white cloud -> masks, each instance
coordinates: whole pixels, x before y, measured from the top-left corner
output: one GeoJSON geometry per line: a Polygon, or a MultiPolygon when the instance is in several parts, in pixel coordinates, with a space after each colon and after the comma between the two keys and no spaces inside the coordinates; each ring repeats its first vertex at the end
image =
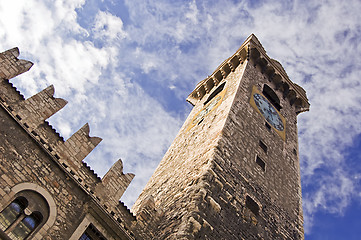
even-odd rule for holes
{"type": "Polygon", "coordinates": [[[193,24],[197,24],[198,22],[198,11],[199,13],[196,3],[196,1],[194,0],[193,1],[189,3],[189,10],[185,15],[186,19],[189,19],[193,24]]]}
{"type": "MultiPolygon", "coordinates": [[[[85,29],[80,26],[77,21],[76,9],[86,2],[82,1],[72,4],[65,2],[58,1],[51,6],[42,1],[29,1],[24,2],[20,7],[17,3],[0,3],[0,26],[4,26],[5,31],[0,31],[0,47],[4,49],[18,45],[21,51],[21,57],[32,61],[36,63],[30,71],[14,80],[16,86],[28,97],[50,84],[54,84],[56,91],[55,95],[70,101],[65,108],[50,118],[50,122],[66,139],[86,122],[90,122],[91,136],[99,136],[104,139],[99,147],[85,160],[102,176],[118,158],[124,159],[124,172],[135,172],[137,176],[132,186],[134,193],[128,197],[129,202],[134,202],[141,189],[156,166],[158,160],[169,144],[180,124],[180,120],[171,116],[137,84],[132,82],[131,73],[141,66],[147,71],[147,62],[139,64],[137,58],[130,60],[126,55],[133,56],[133,50],[124,49],[122,40],[126,38],[128,34],[124,31],[122,19],[107,12],[99,11],[94,19],[94,23],[90,29],[85,29]],[[134,70],[131,65],[120,65],[128,62],[135,63],[134,70]],[[131,75],[127,78],[122,71],[126,71],[131,75]],[[92,36],[96,39],[96,43],[90,42],[92,36]],[[144,170],[141,166],[149,166],[149,170],[144,170]],[[11,15],[5,15],[12,9],[11,15]],[[34,16],[30,20],[26,16],[34,16]],[[148,173],[143,176],[144,171],[148,173]]],[[[151,61],[148,60],[148,69],[152,70],[151,61]]]]}
{"type": "MultiPolygon", "coordinates": [[[[271,57],[275,58],[283,64],[291,79],[306,89],[311,103],[311,111],[301,115],[299,120],[303,183],[317,189],[304,196],[306,230],[310,231],[314,214],[321,209],[334,213],[341,214],[348,205],[350,198],[357,194],[356,182],[350,174],[345,163],[344,149],[352,144],[353,139],[361,133],[359,122],[361,109],[360,88],[360,65],[358,58],[361,47],[357,44],[360,34],[360,16],[357,10],[361,8],[359,1],[344,2],[330,1],[322,4],[316,1],[306,2],[266,2],[252,9],[244,3],[235,4],[228,1],[206,5],[192,3],[172,6],[161,1],[139,12],[146,15],[146,20],[138,22],[141,27],[130,32],[140,45],[146,46],[148,42],[159,42],[170,41],[178,52],[173,49],[163,52],[148,50],[148,56],[154,55],[161,59],[169,59],[172,65],[163,64],[159,72],[183,72],[189,69],[204,69],[211,73],[217,65],[236,50],[235,40],[243,39],[252,32],[256,33],[271,57]],[[188,43],[192,44],[193,52],[185,52],[179,47],[188,43]],[[183,16],[192,16],[191,21],[181,20],[183,16]],[[153,25],[152,31],[147,31],[147,25],[153,25]],[[318,176],[318,169],[326,171],[318,176]],[[312,79],[305,81],[307,75],[312,79]],[[348,70],[345,77],[345,66],[348,70]],[[139,37],[139,32],[145,37],[139,37]],[[175,8],[179,14],[174,13],[175,8]],[[181,58],[188,59],[183,62],[181,58]],[[337,193],[330,189],[336,189],[337,193]],[[168,27],[173,26],[173,30],[168,27]]],[[[133,20],[137,19],[137,2],[128,2],[133,20]]],[[[203,76],[197,75],[194,79],[201,80],[203,76]]],[[[159,67],[154,65],[154,69],[159,67]]]]}
{"type": "Polygon", "coordinates": [[[95,18],[95,22],[94,26],[92,30],[95,36],[95,38],[98,38],[106,42],[112,42],[116,40],[120,40],[126,38],[127,34],[123,29],[123,23],[121,19],[120,18],[113,15],[108,12],[99,11],[96,16],[95,18]]]}
{"type": "Polygon", "coordinates": [[[5,49],[16,45],[20,47],[21,51],[25,51],[24,56],[33,61],[35,65],[25,78],[20,78],[20,87],[26,86],[26,94],[33,94],[43,88],[47,85],[54,84],[58,94],[65,95],[76,89],[81,95],[88,82],[94,83],[98,80],[102,70],[110,61],[110,49],[98,49],[89,41],[80,41],[75,38],[87,31],[81,28],[76,21],[76,14],[75,9],[81,5],[84,1],[72,1],[72,3],[67,2],[57,1],[51,7],[42,1],[23,1],[23,4],[19,3],[6,2],[1,4],[0,12],[1,18],[0,25],[3,30],[0,34],[1,44],[1,48],[5,49]],[[26,80],[30,78],[36,79],[37,82],[31,81],[32,85],[26,80]]]}
{"type": "Polygon", "coordinates": [[[360,65],[356,52],[360,52],[359,46],[354,47],[353,36],[360,35],[360,18],[356,9],[361,7],[359,2],[354,1],[345,3],[336,1],[328,1],[328,4],[294,2],[290,12],[283,13],[282,3],[262,6],[254,12],[255,26],[261,40],[271,56],[277,59],[282,63],[292,80],[298,83],[306,89],[311,103],[311,112],[301,114],[299,118],[300,140],[300,149],[302,164],[302,181],[305,187],[310,185],[314,190],[304,195],[305,228],[307,233],[311,231],[313,217],[320,209],[333,213],[342,214],[352,198],[359,191],[356,187],[358,182],[354,180],[347,166],[344,153],[344,149],[352,144],[354,138],[361,134],[361,128],[359,124],[361,105],[361,97],[357,94],[361,91],[360,80],[360,65]],[[304,81],[307,74],[311,74],[311,79],[304,81]],[[345,67],[349,68],[345,77],[344,72],[345,67]],[[277,12],[277,14],[266,14],[266,12],[277,12]],[[344,38],[343,33],[347,33],[344,38]]]}
{"type": "Polygon", "coordinates": [[[152,96],[155,86],[170,95],[183,100],[197,83],[211,73],[221,62],[232,54],[249,34],[256,33],[269,55],[282,63],[291,79],[305,88],[312,104],[310,112],[301,114],[299,120],[302,180],[305,187],[312,186],[312,191],[306,193],[303,200],[305,209],[306,231],[310,231],[314,215],[320,210],[341,214],[352,198],[359,195],[358,179],[348,172],[344,151],[361,132],[359,121],[361,117],[360,48],[361,27],[360,2],[356,0],[344,1],[306,1],[261,1],[254,7],[244,1],[237,3],[230,1],[180,1],[172,2],[162,1],[148,2],[132,0],[126,2],[129,15],[128,22],[114,15],[115,10],[97,11],[93,22],[88,23],[88,28],[80,25],[76,10],[85,9],[86,1],[62,1],[20,0],[16,1],[1,1],[0,6],[0,48],[4,50],[16,46],[22,51],[21,57],[32,61],[36,64],[30,71],[17,79],[15,85],[20,88],[27,97],[51,84],[55,84],[56,96],[68,99],[69,105],[50,120],[66,138],[86,122],[90,121],[91,135],[98,135],[105,140],[86,161],[102,175],[118,157],[124,160],[125,172],[135,172],[136,178],[125,198],[128,203],[133,202],[177,131],[182,121],[164,109],[162,96],[152,96]]]}

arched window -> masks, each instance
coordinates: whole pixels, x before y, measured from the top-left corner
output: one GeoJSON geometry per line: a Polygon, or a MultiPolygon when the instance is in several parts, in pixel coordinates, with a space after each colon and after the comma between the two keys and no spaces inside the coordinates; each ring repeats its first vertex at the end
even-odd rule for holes
{"type": "Polygon", "coordinates": [[[217,89],[213,91],[206,101],[205,100],[204,105],[205,105],[209,102],[223,90],[226,83],[227,82],[225,82],[221,84],[217,89]]]}
{"type": "Polygon", "coordinates": [[[22,197],[18,197],[7,206],[0,214],[0,227],[2,231],[4,231],[20,217],[24,214],[24,211],[28,204],[26,198],[22,197]]]}
{"type": "Polygon", "coordinates": [[[49,206],[47,202],[39,193],[30,190],[26,190],[20,192],[16,194],[15,198],[0,214],[0,224],[2,235],[7,235],[10,239],[17,240],[22,240],[26,239],[30,236],[43,225],[49,216],[49,206]]]}
{"type": "Polygon", "coordinates": [[[265,84],[263,88],[263,94],[272,104],[279,112],[281,108],[280,101],[277,95],[269,86],[265,84]]]}
{"type": "Polygon", "coordinates": [[[11,231],[11,235],[13,235],[17,239],[22,240],[29,236],[41,222],[43,218],[42,214],[39,212],[33,212],[31,215],[27,216],[24,217],[20,223],[16,225],[14,229],[11,231]]]}

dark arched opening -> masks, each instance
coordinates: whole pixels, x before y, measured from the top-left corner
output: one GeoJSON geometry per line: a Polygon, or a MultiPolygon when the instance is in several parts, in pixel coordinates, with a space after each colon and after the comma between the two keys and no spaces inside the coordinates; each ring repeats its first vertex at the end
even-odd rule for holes
{"type": "Polygon", "coordinates": [[[281,108],[282,108],[280,104],[280,100],[277,95],[269,86],[265,84],[263,88],[263,94],[272,104],[279,112],[281,108]]]}
{"type": "Polygon", "coordinates": [[[28,205],[28,202],[26,198],[22,197],[18,197],[8,205],[0,214],[0,229],[4,231],[20,217],[23,213],[25,209],[28,205]]]}
{"type": "Polygon", "coordinates": [[[226,83],[227,82],[225,82],[221,84],[217,89],[213,91],[206,101],[204,102],[204,106],[205,105],[209,102],[223,90],[226,83]]]}

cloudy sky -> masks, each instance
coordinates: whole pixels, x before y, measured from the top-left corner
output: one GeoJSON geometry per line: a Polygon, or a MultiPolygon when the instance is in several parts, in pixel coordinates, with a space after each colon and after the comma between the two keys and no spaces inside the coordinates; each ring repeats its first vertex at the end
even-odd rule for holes
{"type": "Polygon", "coordinates": [[[271,57],[280,61],[293,81],[306,89],[311,105],[311,110],[300,115],[298,120],[306,239],[359,239],[361,235],[361,186],[360,182],[361,174],[361,84],[361,4],[360,0],[270,1],[255,0],[238,1],[224,0],[220,1],[162,0],[153,1],[127,0],[2,0],[0,4],[0,51],[17,46],[21,52],[20,57],[31,61],[35,64],[30,71],[22,76],[12,80],[25,97],[29,97],[51,84],[55,85],[56,95],[69,101],[68,105],[49,120],[65,139],[89,121],[92,136],[102,137],[103,141],[85,160],[101,177],[119,157],[124,161],[124,172],[135,172],[136,176],[122,200],[130,207],[156,167],[190,111],[192,106],[184,101],[197,83],[208,75],[225,59],[232,55],[251,33],[255,33],[271,57]]]}

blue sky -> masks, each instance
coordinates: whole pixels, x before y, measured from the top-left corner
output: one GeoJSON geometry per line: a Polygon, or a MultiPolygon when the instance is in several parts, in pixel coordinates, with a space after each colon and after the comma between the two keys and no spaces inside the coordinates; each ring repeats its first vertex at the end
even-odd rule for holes
{"type": "Polygon", "coordinates": [[[360,188],[361,168],[359,163],[361,158],[361,62],[358,58],[361,54],[361,1],[352,0],[294,1],[290,0],[278,1],[202,1],[74,0],[19,0],[0,2],[0,49],[5,50],[17,46],[21,49],[21,58],[29,60],[35,64],[29,72],[12,81],[27,98],[51,84],[55,85],[56,95],[69,101],[68,105],[49,120],[65,139],[89,121],[92,136],[102,137],[103,141],[85,160],[101,177],[117,159],[122,158],[125,172],[135,172],[136,176],[122,200],[130,207],[156,167],[191,109],[185,99],[199,81],[203,80],[225,59],[232,55],[251,33],[256,34],[270,56],[282,63],[291,80],[305,88],[311,104],[311,110],[300,115],[298,119],[300,154],[306,239],[360,239],[361,233],[361,195],[360,188]]]}

